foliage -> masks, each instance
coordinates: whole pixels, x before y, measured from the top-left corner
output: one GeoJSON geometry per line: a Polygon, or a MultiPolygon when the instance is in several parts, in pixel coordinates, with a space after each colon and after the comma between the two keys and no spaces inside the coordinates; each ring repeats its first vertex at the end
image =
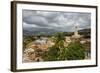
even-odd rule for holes
{"type": "Polygon", "coordinates": [[[26,45],[35,40],[35,38],[31,36],[26,36],[25,38],[24,36],[23,43],[23,48],[26,48],[26,45]]]}
{"type": "Polygon", "coordinates": [[[49,48],[48,47],[49,51],[44,53],[42,57],[45,61],[57,61],[59,59],[57,59],[59,55],[58,52],[59,52],[59,48],[55,47],[57,46],[53,46],[49,48]]]}
{"type": "Polygon", "coordinates": [[[66,56],[66,48],[64,46],[64,39],[65,39],[63,35],[63,33],[57,33],[54,35],[54,39],[55,45],[49,48],[48,47],[49,51],[45,52],[43,56],[43,59],[46,61],[53,61],[62,60],[66,60],[67,59],[66,56]]]}
{"type": "Polygon", "coordinates": [[[66,50],[67,55],[67,59],[70,60],[78,60],[86,58],[85,57],[85,53],[84,46],[79,42],[73,42],[72,44],[71,42],[67,48],[67,52],[66,50]]]}
{"type": "Polygon", "coordinates": [[[80,60],[85,58],[85,54],[84,45],[83,46],[80,42],[76,41],[71,43],[67,46],[69,47],[61,47],[61,43],[59,48],[59,45],[55,45],[49,48],[49,51],[44,53],[43,58],[45,61],[51,61],[64,60],[80,60]]]}

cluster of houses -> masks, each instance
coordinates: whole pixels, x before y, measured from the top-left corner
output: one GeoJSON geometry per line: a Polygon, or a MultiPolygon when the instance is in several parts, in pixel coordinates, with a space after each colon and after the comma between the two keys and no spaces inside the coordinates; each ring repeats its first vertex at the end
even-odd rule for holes
{"type": "Polygon", "coordinates": [[[33,44],[24,50],[23,58],[23,62],[28,62],[39,61],[43,61],[42,57],[41,59],[41,53],[45,52],[43,51],[48,51],[48,47],[50,47],[54,45],[54,41],[53,43],[49,38],[45,37],[41,37],[41,38],[36,40],[31,43],[33,44]],[[39,53],[40,55],[38,55],[39,53]]]}

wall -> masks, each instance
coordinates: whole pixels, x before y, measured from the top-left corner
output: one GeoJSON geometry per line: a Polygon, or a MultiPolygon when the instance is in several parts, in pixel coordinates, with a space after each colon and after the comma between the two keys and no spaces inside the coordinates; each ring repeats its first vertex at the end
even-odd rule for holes
{"type": "MultiPolygon", "coordinates": [[[[0,73],[14,73],[10,71],[10,7],[11,9],[10,5],[10,1],[12,0],[0,0],[0,73]]],[[[99,67],[85,68],[69,69],[56,70],[40,71],[35,71],[34,73],[54,73],[52,72],[63,73],[85,73],[89,72],[90,73],[95,73],[93,72],[98,73],[100,72],[100,64],[99,67]]],[[[75,4],[91,5],[98,5],[100,8],[100,0],[30,0],[33,1],[48,2],[60,3],[75,4]]],[[[100,56],[100,50],[98,47],[98,51],[98,52],[100,56]]],[[[98,28],[99,28],[98,31],[100,31],[100,25],[98,25],[98,28]]],[[[98,43],[100,43],[100,38],[98,38],[98,43]]],[[[98,37],[100,37],[100,33],[98,33],[98,37]]],[[[33,73],[31,70],[31,72],[25,72],[28,73],[33,73]]],[[[99,48],[100,47],[99,44],[98,46],[99,48]]],[[[99,60],[100,62],[100,58],[99,56],[99,60]]],[[[100,11],[100,9],[99,11],[98,14],[100,11]]],[[[97,19],[99,20],[99,18],[97,19]]],[[[100,22],[98,23],[99,24],[100,22]]]]}

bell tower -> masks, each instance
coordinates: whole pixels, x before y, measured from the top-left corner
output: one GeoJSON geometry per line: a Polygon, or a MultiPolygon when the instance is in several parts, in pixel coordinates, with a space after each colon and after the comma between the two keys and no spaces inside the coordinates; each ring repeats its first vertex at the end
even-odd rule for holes
{"type": "Polygon", "coordinates": [[[78,32],[78,25],[76,25],[75,28],[74,34],[75,36],[79,35],[78,32]]]}
{"type": "Polygon", "coordinates": [[[80,38],[80,36],[78,32],[78,24],[75,25],[74,35],[71,37],[76,38],[80,38]]]}

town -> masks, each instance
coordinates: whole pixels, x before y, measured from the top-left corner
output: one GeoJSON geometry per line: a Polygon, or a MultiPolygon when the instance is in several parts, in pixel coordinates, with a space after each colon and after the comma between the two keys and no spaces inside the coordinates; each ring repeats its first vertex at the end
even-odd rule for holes
{"type": "Polygon", "coordinates": [[[82,34],[82,32],[80,33],[77,26],[75,26],[75,30],[74,32],[70,32],[70,34],[64,35],[64,33],[62,32],[58,32],[53,36],[38,36],[40,37],[35,36],[31,36],[31,41],[30,38],[28,40],[26,39],[23,40],[23,62],[36,62],[47,61],[68,60],[74,60],[89,59],[91,58],[91,47],[90,43],[91,45],[90,34],[90,29],[88,34],[88,32],[83,32],[86,34],[82,34]],[[71,48],[72,46],[72,49],[67,49],[70,48],[71,48]],[[75,45],[75,50],[74,48],[75,45]],[[57,48],[59,49],[54,49],[57,48]]]}

